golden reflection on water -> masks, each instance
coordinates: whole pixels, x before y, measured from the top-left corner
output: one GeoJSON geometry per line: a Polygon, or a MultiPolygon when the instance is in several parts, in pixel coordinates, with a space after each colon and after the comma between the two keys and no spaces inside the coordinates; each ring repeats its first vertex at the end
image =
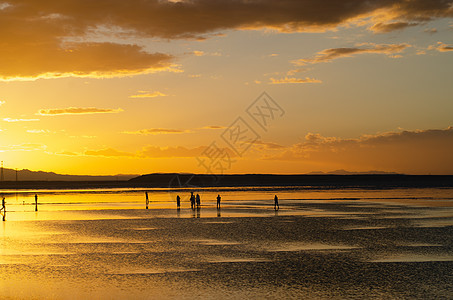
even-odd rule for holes
{"type": "MultiPolygon", "coordinates": [[[[277,212],[273,210],[273,191],[227,191],[222,193],[222,210],[215,209],[216,190],[202,190],[202,209],[192,211],[188,202],[182,202],[181,209],[177,211],[175,200],[163,191],[149,193],[151,202],[149,209],[145,210],[145,197],[142,191],[95,193],[58,192],[40,193],[38,211],[30,204],[34,194],[7,195],[7,220],[0,225],[0,288],[2,296],[14,298],[61,299],[87,298],[110,299],[161,298],[180,298],[181,293],[190,298],[215,297],[219,294],[239,298],[255,295],[289,298],[302,295],[333,296],[327,292],[342,290],[342,282],[323,285],[319,283],[341,277],[327,272],[325,277],[317,278],[319,271],[338,268],[344,273],[350,265],[378,264],[389,276],[398,271],[386,269],[387,263],[434,262],[453,262],[448,226],[453,226],[452,190],[414,190],[278,191],[281,209],[277,212]],[[276,284],[282,274],[292,273],[290,282],[299,282],[292,287],[276,284]],[[234,281],[221,284],[231,278],[241,283],[234,287],[234,281]],[[253,281],[255,275],[261,280],[257,291],[258,281],[253,281]],[[215,275],[220,281],[211,280],[215,275]]],[[[358,282],[363,282],[368,273],[359,271],[358,282]]],[[[382,295],[391,295],[391,291],[383,289],[382,295]]],[[[364,270],[368,271],[376,266],[365,265],[364,270]]],[[[427,267],[427,276],[433,276],[427,267]]]]}

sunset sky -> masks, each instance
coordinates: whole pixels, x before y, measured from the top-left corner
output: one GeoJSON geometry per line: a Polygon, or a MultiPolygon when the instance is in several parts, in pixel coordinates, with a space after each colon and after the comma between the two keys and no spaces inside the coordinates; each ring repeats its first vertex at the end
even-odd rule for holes
{"type": "Polygon", "coordinates": [[[189,1],[141,0],[18,0],[0,1],[0,156],[6,168],[51,171],[66,174],[106,175],[111,174],[142,174],[158,172],[229,173],[303,173],[334,170],[365,171],[373,170],[414,174],[453,174],[453,11],[453,0],[282,0],[193,0],[189,1]],[[262,115],[253,114],[254,109],[261,109],[262,115]]]}

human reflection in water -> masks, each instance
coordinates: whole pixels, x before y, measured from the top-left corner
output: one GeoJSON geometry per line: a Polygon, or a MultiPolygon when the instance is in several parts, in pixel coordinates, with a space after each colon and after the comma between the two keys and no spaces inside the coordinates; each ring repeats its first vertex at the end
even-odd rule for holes
{"type": "Polygon", "coordinates": [[[201,210],[199,206],[198,205],[196,212],[197,210],[197,218],[200,218],[201,214],[201,210]]]}
{"type": "Polygon", "coordinates": [[[274,210],[279,210],[279,207],[278,198],[276,194],[274,197],[274,210]]]}
{"type": "Polygon", "coordinates": [[[221,209],[219,209],[221,208],[217,209],[217,217],[220,218],[221,216],[221,209]]]}
{"type": "Polygon", "coordinates": [[[218,194],[217,199],[217,209],[220,209],[221,196],[218,194]]]}

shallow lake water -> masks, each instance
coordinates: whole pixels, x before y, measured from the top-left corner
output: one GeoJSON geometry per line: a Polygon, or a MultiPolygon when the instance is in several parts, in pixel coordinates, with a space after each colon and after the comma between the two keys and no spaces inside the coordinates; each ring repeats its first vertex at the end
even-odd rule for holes
{"type": "Polygon", "coordinates": [[[0,297],[8,299],[108,299],[263,298],[420,298],[453,298],[453,189],[328,190],[274,188],[208,188],[193,190],[201,196],[201,207],[192,211],[188,198],[191,189],[129,189],[73,191],[67,190],[41,191],[3,191],[7,210],[5,221],[0,223],[0,297]],[[278,194],[280,210],[274,211],[273,196],[278,194]],[[216,194],[222,195],[221,210],[216,209],[216,194]],[[182,198],[180,210],[176,209],[175,197],[179,194],[182,198]],[[150,198],[149,208],[145,209],[145,190],[150,198]],[[38,197],[38,206],[35,212],[35,193],[38,197]]]}

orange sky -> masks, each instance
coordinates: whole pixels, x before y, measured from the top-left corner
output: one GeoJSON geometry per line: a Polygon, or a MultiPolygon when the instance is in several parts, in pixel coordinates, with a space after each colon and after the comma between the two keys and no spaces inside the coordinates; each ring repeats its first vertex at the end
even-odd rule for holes
{"type": "Polygon", "coordinates": [[[413,174],[453,174],[453,122],[452,118],[453,104],[453,1],[391,0],[306,1],[234,0],[152,1],[0,0],[0,156],[7,168],[41,170],[67,174],[142,174],[156,172],[235,173],[302,173],[343,169],[351,171],[375,170],[413,174]]]}

